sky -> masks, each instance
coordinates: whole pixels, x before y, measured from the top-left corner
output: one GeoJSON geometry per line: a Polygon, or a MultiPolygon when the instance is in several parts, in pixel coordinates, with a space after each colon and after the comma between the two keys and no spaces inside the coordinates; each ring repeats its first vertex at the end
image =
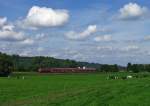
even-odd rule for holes
{"type": "Polygon", "coordinates": [[[23,56],[48,56],[63,59],[74,59],[72,60],[91,62],[105,64],[113,64],[126,65],[128,62],[140,64],[146,64],[150,63],[150,22],[150,0],[0,0],[0,51],[4,53],[13,54],[17,54],[23,56]]]}

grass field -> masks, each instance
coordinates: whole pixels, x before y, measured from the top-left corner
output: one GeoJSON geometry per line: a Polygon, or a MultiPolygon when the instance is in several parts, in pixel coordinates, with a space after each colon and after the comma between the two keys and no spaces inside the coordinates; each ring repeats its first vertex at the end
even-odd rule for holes
{"type": "MultiPolygon", "coordinates": [[[[16,75],[25,76],[25,77],[24,81],[21,77],[17,79],[14,74],[13,77],[9,78],[0,78],[0,106],[150,106],[150,77],[142,78],[136,78],[124,80],[120,79],[114,80],[108,80],[106,79],[109,73],[105,74],[104,73],[84,74],[54,74],[42,75],[35,73],[21,73],[16,75]]],[[[124,75],[129,73],[112,73],[119,76],[124,75]]]]}

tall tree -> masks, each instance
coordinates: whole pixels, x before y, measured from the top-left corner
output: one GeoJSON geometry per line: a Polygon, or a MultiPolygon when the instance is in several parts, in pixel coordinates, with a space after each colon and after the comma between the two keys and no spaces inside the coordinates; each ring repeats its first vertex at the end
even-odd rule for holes
{"type": "Polygon", "coordinates": [[[5,54],[0,54],[0,76],[8,76],[11,72],[12,70],[13,72],[13,62],[10,60],[12,60],[11,57],[5,54]]]}

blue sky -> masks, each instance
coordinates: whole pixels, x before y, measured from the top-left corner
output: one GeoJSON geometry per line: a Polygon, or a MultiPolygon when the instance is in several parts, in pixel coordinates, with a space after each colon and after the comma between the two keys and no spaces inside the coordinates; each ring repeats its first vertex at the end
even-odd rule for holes
{"type": "Polygon", "coordinates": [[[11,54],[17,54],[25,56],[36,56],[40,55],[45,56],[50,56],[58,58],[68,59],[72,59],[80,61],[96,62],[101,63],[126,65],[128,62],[137,63],[150,63],[149,56],[150,58],[150,32],[149,28],[150,24],[150,1],[146,0],[10,0],[0,0],[0,51],[11,54]]]}

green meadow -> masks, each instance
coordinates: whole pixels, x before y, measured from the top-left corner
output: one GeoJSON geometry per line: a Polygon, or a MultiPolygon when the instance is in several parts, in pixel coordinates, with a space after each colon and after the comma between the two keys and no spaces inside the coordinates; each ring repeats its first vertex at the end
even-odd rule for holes
{"type": "Polygon", "coordinates": [[[0,78],[0,106],[150,106],[150,77],[140,78],[124,79],[126,80],[120,79],[107,79],[107,76],[112,74],[118,76],[129,75],[133,75],[130,73],[102,73],[70,74],[48,74],[28,73],[15,73],[9,78],[0,78]],[[24,76],[24,79],[21,77],[24,76]]]}

